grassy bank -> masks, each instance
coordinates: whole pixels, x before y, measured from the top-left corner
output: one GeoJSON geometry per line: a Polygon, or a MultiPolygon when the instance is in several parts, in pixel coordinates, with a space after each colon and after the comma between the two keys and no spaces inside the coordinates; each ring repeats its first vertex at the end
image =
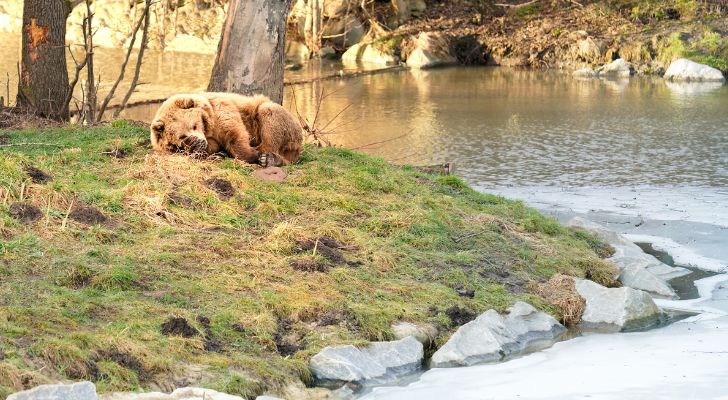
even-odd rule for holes
{"type": "Polygon", "coordinates": [[[473,191],[457,177],[429,175],[414,168],[389,166],[385,161],[347,150],[307,148],[299,164],[286,168],[290,178],[283,184],[263,182],[252,176],[253,168],[230,160],[195,161],[183,156],[159,156],[150,152],[146,129],[120,122],[94,129],[58,128],[0,133],[0,203],[0,380],[1,395],[55,379],[94,380],[101,392],[200,385],[235,394],[254,395],[296,379],[311,382],[306,360],[325,345],[391,339],[390,323],[400,320],[431,322],[443,327],[439,344],[461,323],[490,308],[502,310],[520,298],[557,315],[562,311],[533,293],[534,286],[558,272],[607,282],[614,268],[593,253],[600,244],[588,235],[568,230],[519,202],[473,191]]]}

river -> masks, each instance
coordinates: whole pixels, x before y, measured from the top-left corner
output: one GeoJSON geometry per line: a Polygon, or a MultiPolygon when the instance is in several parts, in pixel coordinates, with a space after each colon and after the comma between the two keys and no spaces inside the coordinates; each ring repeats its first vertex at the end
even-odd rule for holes
{"type": "MultiPolygon", "coordinates": [[[[626,80],[577,80],[566,74],[491,68],[452,68],[427,71],[404,71],[287,87],[285,105],[331,133],[327,137],[335,144],[360,149],[398,163],[425,165],[453,162],[456,173],[481,190],[521,200],[563,221],[578,215],[608,226],[636,242],[647,243],[670,254],[677,264],[714,271],[719,274],[696,282],[699,298],[690,300],[657,300],[660,307],[694,312],[698,315],[650,332],[582,336],[546,350],[504,363],[465,368],[430,370],[406,385],[378,388],[365,395],[365,399],[582,399],[728,399],[728,233],[728,86],[717,84],[673,84],[657,78],[634,78],[626,80]],[[326,95],[319,108],[318,94],[326,95]]],[[[172,93],[201,90],[207,83],[213,57],[150,52],[141,80],[147,82],[133,100],[164,97],[172,93]]],[[[335,62],[313,63],[287,75],[288,80],[351,68],[335,62]]],[[[126,111],[127,118],[150,121],[157,105],[134,107],[126,111]]],[[[99,50],[104,77],[120,57],[112,50],[99,50]]],[[[0,73],[14,71],[15,61],[8,57],[0,61],[0,73]]],[[[0,51],[12,55],[11,44],[0,37],[0,51]]]]}

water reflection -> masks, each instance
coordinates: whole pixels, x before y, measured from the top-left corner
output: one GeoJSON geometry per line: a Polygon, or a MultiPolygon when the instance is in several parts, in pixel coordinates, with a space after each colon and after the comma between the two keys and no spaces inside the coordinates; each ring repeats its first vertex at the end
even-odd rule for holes
{"type": "MultiPolygon", "coordinates": [[[[716,84],[685,85],[668,83],[658,78],[634,78],[627,80],[577,80],[566,74],[524,71],[501,68],[450,68],[426,71],[403,71],[294,86],[286,88],[285,105],[312,121],[316,113],[318,92],[327,94],[317,119],[319,128],[330,122],[346,105],[351,106],[327,127],[335,133],[329,137],[336,144],[354,148],[365,146],[367,151],[398,163],[427,164],[454,162],[458,173],[479,186],[528,185],[590,186],[611,185],[677,185],[728,186],[728,119],[724,116],[728,101],[728,86],[716,84]]],[[[213,60],[212,56],[150,52],[142,76],[143,85],[132,101],[154,94],[153,99],[174,93],[204,90],[213,60]]],[[[308,63],[300,71],[287,71],[285,79],[296,80],[339,72],[344,67],[337,62],[308,63]]],[[[118,50],[99,49],[102,79],[108,83],[119,65],[118,50]]],[[[132,119],[148,121],[153,118],[157,105],[129,109],[125,115],[132,119]]],[[[18,46],[0,39],[0,50],[5,54],[18,54],[18,46]]],[[[0,59],[0,73],[15,70],[15,61],[11,58],[0,59]]]]}

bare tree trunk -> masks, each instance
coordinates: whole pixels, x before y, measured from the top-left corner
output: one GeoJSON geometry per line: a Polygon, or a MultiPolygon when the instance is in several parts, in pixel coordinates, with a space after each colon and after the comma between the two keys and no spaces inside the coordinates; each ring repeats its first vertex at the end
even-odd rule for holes
{"type": "Polygon", "coordinates": [[[209,91],[220,91],[244,94],[264,94],[276,102],[282,103],[283,95],[283,81],[286,23],[292,0],[230,0],[228,12],[219,44],[215,63],[208,88],[209,91]]]}
{"type": "Polygon", "coordinates": [[[65,0],[25,0],[23,12],[22,51],[21,70],[18,88],[17,105],[21,108],[42,116],[62,120],[67,120],[69,116],[68,106],[64,100],[69,89],[69,78],[66,64],[65,49],[66,20],[69,12],[69,2],[65,0]]]}
{"type": "Polygon", "coordinates": [[[304,30],[304,38],[307,46],[313,54],[318,54],[321,48],[321,41],[322,9],[321,11],[323,0],[308,0],[306,7],[306,14],[304,30]]]}
{"type": "Polygon", "coordinates": [[[86,115],[86,121],[88,124],[92,124],[96,121],[97,99],[97,91],[95,79],[94,70],[93,20],[94,15],[91,9],[91,0],[86,0],[87,17],[83,24],[84,34],[84,41],[86,52],[86,57],[87,63],[86,67],[87,71],[87,93],[86,97],[88,108],[86,115]]]}

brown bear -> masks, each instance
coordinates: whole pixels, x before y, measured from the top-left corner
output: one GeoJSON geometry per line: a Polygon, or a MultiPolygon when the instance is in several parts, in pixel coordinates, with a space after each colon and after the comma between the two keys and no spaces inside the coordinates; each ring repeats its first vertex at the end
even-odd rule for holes
{"type": "Polygon", "coordinates": [[[251,97],[228,93],[201,93],[199,94],[180,94],[172,96],[161,105],[151,125],[151,142],[154,149],[160,151],[208,155],[225,152],[237,159],[264,166],[278,166],[292,163],[297,160],[302,150],[303,134],[301,126],[291,113],[280,105],[261,95],[251,97]]]}

